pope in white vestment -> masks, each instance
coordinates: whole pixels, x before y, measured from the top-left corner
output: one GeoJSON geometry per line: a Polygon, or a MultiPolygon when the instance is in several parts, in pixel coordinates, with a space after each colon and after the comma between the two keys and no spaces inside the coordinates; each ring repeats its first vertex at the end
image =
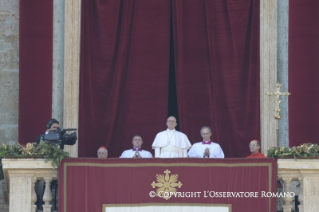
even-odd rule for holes
{"type": "Polygon", "coordinates": [[[195,143],[189,151],[188,154],[189,157],[202,158],[208,156],[206,157],[213,158],[224,158],[224,154],[219,144],[215,143],[210,140],[211,134],[211,130],[210,128],[205,126],[200,130],[201,136],[203,137],[203,141],[196,143],[195,143]],[[207,155],[205,154],[206,152],[207,154],[207,155]]]}
{"type": "Polygon", "coordinates": [[[175,130],[175,128],[177,125],[175,117],[170,116],[167,120],[167,123],[168,129],[157,134],[155,139],[152,145],[152,147],[155,151],[155,157],[166,158],[170,158],[187,157],[187,150],[191,147],[191,143],[190,142],[185,134],[175,130]]]}

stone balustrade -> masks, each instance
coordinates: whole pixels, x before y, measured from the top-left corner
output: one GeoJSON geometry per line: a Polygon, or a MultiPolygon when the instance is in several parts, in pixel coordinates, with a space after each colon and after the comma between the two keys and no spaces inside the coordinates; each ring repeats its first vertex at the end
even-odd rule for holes
{"type": "MultiPolygon", "coordinates": [[[[299,188],[296,194],[300,203],[299,208],[299,212],[311,212],[318,211],[319,205],[319,159],[278,159],[278,180],[281,180],[284,184],[283,192],[290,192],[291,188],[291,181],[299,181],[299,188]]],[[[286,197],[282,199],[284,200],[283,208],[283,212],[291,212],[293,207],[291,197],[286,197]]]]}
{"type": "MultiPolygon", "coordinates": [[[[6,184],[3,190],[4,192],[5,199],[9,199],[9,212],[36,212],[36,207],[35,203],[37,198],[34,187],[36,180],[44,180],[45,184],[50,186],[50,182],[57,179],[57,168],[53,168],[50,163],[45,163],[43,159],[3,159],[2,161],[6,184]]],[[[294,191],[300,200],[299,211],[304,212],[316,211],[319,207],[319,159],[278,159],[278,180],[283,181],[283,191],[287,192],[294,191]],[[297,191],[291,183],[296,181],[300,182],[299,183],[297,191]]],[[[43,212],[50,212],[52,205],[51,206],[52,195],[49,186],[46,186],[44,193],[43,200],[45,203],[43,205],[43,212]]],[[[283,212],[291,212],[293,208],[293,197],[283,197],[283,212]]]]}
{"type": "MultiPolygon", "coordinates": [[[[9,196],[9,212],[36,212],[36,207],[35,203],[37,199],[37,196],[35,192],[35,184],[37,180],[44,180],[45,184],[50,186],[50,182],[57,179],[57,168],[53,168],[49,162],[45,163],[45,159],[2,159],[3,170],[6,183],[4,191],[4,196],[9,196]]],[[[45,186],[43,198],[44,203],[43,206],[43,212],[51,212],[52,204],[51,206],[52,194],[49,186],[45,186]]]]}

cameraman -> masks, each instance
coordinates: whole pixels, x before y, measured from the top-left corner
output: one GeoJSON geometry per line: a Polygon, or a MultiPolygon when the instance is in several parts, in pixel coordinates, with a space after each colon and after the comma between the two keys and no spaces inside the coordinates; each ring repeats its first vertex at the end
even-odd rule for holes
{"type": "MultiPolygon", "coordinates": [[[[44,134],[40,135],[41,136],[36,137],[35,141],[38,145],[42,139],[43,140],[44,140],[44,136],[47,134],[54,132],[54,133],[62,129],[59,128],[59,121],[58,121],[55,119],[50,119],[47,124],[46,127],[47,129],[44,134]]],[[[77,137],[76,135],[69,138],[62,139],[60,146],[61,149],[64,149],[64,145],[74,145],[76,142],[76,137],[77,137]]],[[[69,133],[71,132],[66,132],[66,135],[73,135],[69,133]]],[[[64,132],[65,134],[65,131],[64,132]]]]}

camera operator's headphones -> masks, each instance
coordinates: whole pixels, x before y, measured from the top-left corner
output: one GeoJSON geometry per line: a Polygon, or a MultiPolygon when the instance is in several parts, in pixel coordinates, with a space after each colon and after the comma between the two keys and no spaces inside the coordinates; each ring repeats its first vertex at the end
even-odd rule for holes
{"type": "Polygon", "coordinates": [[[48,130],[49,129],[50,129],[53,123],[55,123],[59,124],[59,122],[55,119],[50,119],[47,124],[46,126],[48,130]]]}

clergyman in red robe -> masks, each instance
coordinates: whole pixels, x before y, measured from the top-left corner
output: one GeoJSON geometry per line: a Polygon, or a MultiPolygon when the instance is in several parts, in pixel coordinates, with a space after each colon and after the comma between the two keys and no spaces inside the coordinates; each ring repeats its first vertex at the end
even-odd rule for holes
{"type": "Polygon", "coordinates": [[[249,147],[252,154],[246,157],[247,158],[265,158],[265,155],[259,152],[260,148],[260,141],[259,141],[256,139],[255,139],[251,141],[249,147]]]}

